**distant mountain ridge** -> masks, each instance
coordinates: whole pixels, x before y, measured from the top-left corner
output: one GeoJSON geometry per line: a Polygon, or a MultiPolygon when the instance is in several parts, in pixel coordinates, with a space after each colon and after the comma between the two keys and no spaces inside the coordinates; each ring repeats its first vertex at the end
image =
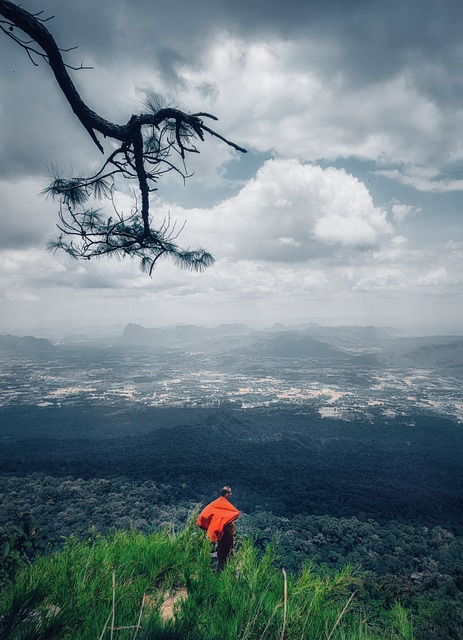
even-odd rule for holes
{"type": "MultiPolygon", "coordinates": [[[[339,326],[335,327],[310,324],[293,327],[278,325],[265,329],[255,330],[239,323],[222,324],[214,327],[209,327],[186,324],[149,328],[133,323],[126,326],[118,338],[112,341],[113,346],[136,347],[193,352],[214,355],[255,358],[308,358],[337,361],[341,364],[351,360],[360,365],[377,368],[408,368],[427,369],[444,372],[463,378],[463,336],[453,335],[415,336],[399,337],[384,329],[371,326],[339,326]]],[[[0,335],[0,353],[39,356],[49,353],[57,353],[62,347],[40,337],[7,335],[0,335]]],[[[75,348],[80,346],[76,341],[75,348]]]]}
{"type": "Polygon", "coordinates": [[[422,368],[444,370],[458,376],[463,375],[463,336],[446,336],[398,337],[386,329],[370,326],[323,326],[314,323],[293,327],[277,324],[263,330],[254,330],[243,324],[234,323],[208,327],[192,325],[184,325],[147,328],[137,324],[127,324],[120,339],[120,344],[164,348],[184,349],[206,353],[218,353],[249,357],[337,359],[340,363],[355,357],[356,362],[375,367],[422,368]]]}
{"type": "Polygon", "coordinates": [[[306,332],[301,332],[291,331],[268,336],[257,336],[249,340],[249,342],[241,347],[232,350],[232,353],[250,356],[260,356],[290,358],[294,359],[301,358],[328,358],[332,357],[341,358],[349,357],[346,353],[337,347],[309,336],[306,332]]]}
{"type": "Polygon", "coordinates": [[[121,344],[133,344],[151,346],[167,346],[192,342],[200,342],[204,340],[213,339],[230,336],[245,335],[250,332],[246,325],[237,323],[231,324],[221,324],[215,327],[210,328],[202,326],[192,325],[182,325],[148,328],[138,324],[130,323],[125,328],[120,339],[121,344]]]}
{"type": "Polygon", "coordinates": [[[36,354],[55,349],[54,345],[48,340],[44,338],[39,338],[28,336],[21,337],[7,334],[8,335],[0,335],[0,351],[11,353],[25,353],[36,354]]]}
{"type": "Polygon", "coordinates": [[[319,325],[313,325],[303,330],[303,331],[314,338],[347,350],[374,348],[379,348],[385,341],[390,339],[391,337],[387,330],[368,325],[369,326],[348,326],[344,325],[332,327],[327,327],[319,325]]]}
{"type": "Polygon", "coordinates": [[[392,341],[379,356],[379,361],[385,366],[425,368],[439,370],[445,370],[456,375],[463,375],[463,336],[431,336],[425,338],[399,339],[392,341]]]}

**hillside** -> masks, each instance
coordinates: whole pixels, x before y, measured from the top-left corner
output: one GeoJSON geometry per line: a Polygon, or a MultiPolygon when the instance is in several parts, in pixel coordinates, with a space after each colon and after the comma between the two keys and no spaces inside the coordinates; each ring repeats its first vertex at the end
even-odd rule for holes
{"type": "Polygon", "coordinates": [[[404,339],[391,341],[385,348],[378,361],[384,366],[392,366],[424,368],[440,371],[445,371],[452,375],[463,376],[463,336],[430,336],[425,338],[404,339]]]}
{"type": "Polygon", "coordinates": [[[302,358],[315,358],[319,359],[332,358],[344,359],[349,358],[343,351],[336,347],[311,337],[302,332],[285,332],[274,335],[266,336],[258,335],[249,339],[246,344],[238,348],[232,350],[231,353],[249,356],[289,358],[293,359],[302,358]]]}
{"type": "Polygon", "coordinates": [[[229,339],[235,340],[240,336],[247,335],[250,330],[243,324],[223,324],[210,328],[193,325],[182,325],[148,328],[135,324],[127,324],[120,338],[120,345],[132,345],[175,348],[189,348],[209,351],[212,344],[216,344],[219,350],[225,348],[229,339]]]}
{"type": "Polygon", "coordinates": [[[30,336],[21,337],[10,335],[0,335],[0,352],[11,353],[21,353],[33,355],[40,355],[44,353],[53,351],[55,348],[53,344],[48,340],[44,338],[38,338],[30,336]]]}
{"type": "Polygon", "coordinates": [[[380,348],[382,344],[391,339],[391,335],[386,330],[372,326],[339,326],[327,327],[319,325],[312,325],[303,331],[312,337],[347,350],[353,350],[376,349],[380,348]]]}
{"type": "Polygon", "coordinates": [[[259,555],[250,540],[242,540],[224,572],[219,575],[211,564],[210,545],[205,536],[195,525],[193,517],[180,533],[173,535],[166,530],[146,535],[133,531],[117,532],[105,538],[95,533],[84,542],[69,539],[61,551],[37,559],[18,574],[15,581],[0,597],[0,635],[3,639],[66,640],[153,639],[188,640],[286,639],[335,640],[412,640],[411,625],[406,611],[397,603],[381,611],[367,604],[364,578],[346,569],[336,573],[324,573],[310,564],[297,575],[287,576],[278,566],[278,559],[271,547],[259,555]]]}
{"type": "Polygon", "coordinates": [[[243,324],[224,324],[213,327],[184,325],[148,328],[134,324],[128,324],[119,339],[120,346],[133,347],[140,346],[162,350],[183,350],[201,353],[264,358],[309,359],[337,362],[342,365],[354,361],[358,364],[380,369],[391,368],[420,368],[444,372],[456,376],[463,376],[463,336],[443,336],[397,337],[387,330],[371,326],[338,326],[330,327],[313,324],[298,328],[279,325],[260,330],[251,330],[243,324]]]}

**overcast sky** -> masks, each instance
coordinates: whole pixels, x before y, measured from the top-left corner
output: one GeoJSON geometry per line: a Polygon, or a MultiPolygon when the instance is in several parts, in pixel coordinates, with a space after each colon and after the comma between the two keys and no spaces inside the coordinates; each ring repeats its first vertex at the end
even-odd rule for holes
{"type": "MultiPolygon", "coordinates": [[[[168,260],[159,265],[151,278],[139,272],[137,262],[108,260],[78,262],[46,252],[46,243],[55,233],[57,205],[39,196],[53,164],[65,173],[98,165],[100,154],[65,102],[45,62],[33,67],[25,52],[0,32],[0,203],[2,224],[0,238],[0,333],[40,333],[46,326],[69,327],[135,322],[148,326],[184,323],[210,325],[222,322],[245,322],[253,326],[310,322],[395,325],[461,333],[463,329],[463,6],[460,0],[188,0],[22,0],[23,8],[56,16],[46,24],[62,48],[79,47],[65,55],[70,64],[94,67],[71,74],[86,103],[107,119],[122,123],[141,110],[146,95],[153,91],[188,111],[208,111],[218,116],[217,131],[249,150],[245,156],[209,138],[188,165],[194,175],[185,183],[170,175],[161,182],[154,210],[160,222],[167,215],[186,225],[178,243],[207,248],[217,260],[203,275],[181,271],[168,260]]],[[[120,202],[130,207],[130,191],[120,195],[120,202]]]]}

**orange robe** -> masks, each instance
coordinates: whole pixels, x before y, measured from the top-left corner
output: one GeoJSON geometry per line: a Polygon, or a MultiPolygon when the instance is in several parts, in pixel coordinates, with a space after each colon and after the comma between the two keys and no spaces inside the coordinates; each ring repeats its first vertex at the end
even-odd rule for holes
{"type": "Polygon", "coordinates": [[[223,535],[225,526],[233,522],[239,517],[240,513],[226,498],[221,496],[217,499],[206,506],[197,519],[197,525],[202,529],[206,531],[209,538],[212,542],[220,540],[223,535]]]}

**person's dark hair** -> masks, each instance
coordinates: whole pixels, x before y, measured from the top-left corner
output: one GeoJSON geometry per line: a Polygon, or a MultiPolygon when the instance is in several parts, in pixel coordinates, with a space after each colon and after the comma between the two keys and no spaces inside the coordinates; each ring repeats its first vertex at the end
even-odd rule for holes
{"type": "Polygon", "coordinates": [[[224,486],[221,490],[221,496],[224,497],[232,493],[231,487],[229,486],[224,486]]]}

